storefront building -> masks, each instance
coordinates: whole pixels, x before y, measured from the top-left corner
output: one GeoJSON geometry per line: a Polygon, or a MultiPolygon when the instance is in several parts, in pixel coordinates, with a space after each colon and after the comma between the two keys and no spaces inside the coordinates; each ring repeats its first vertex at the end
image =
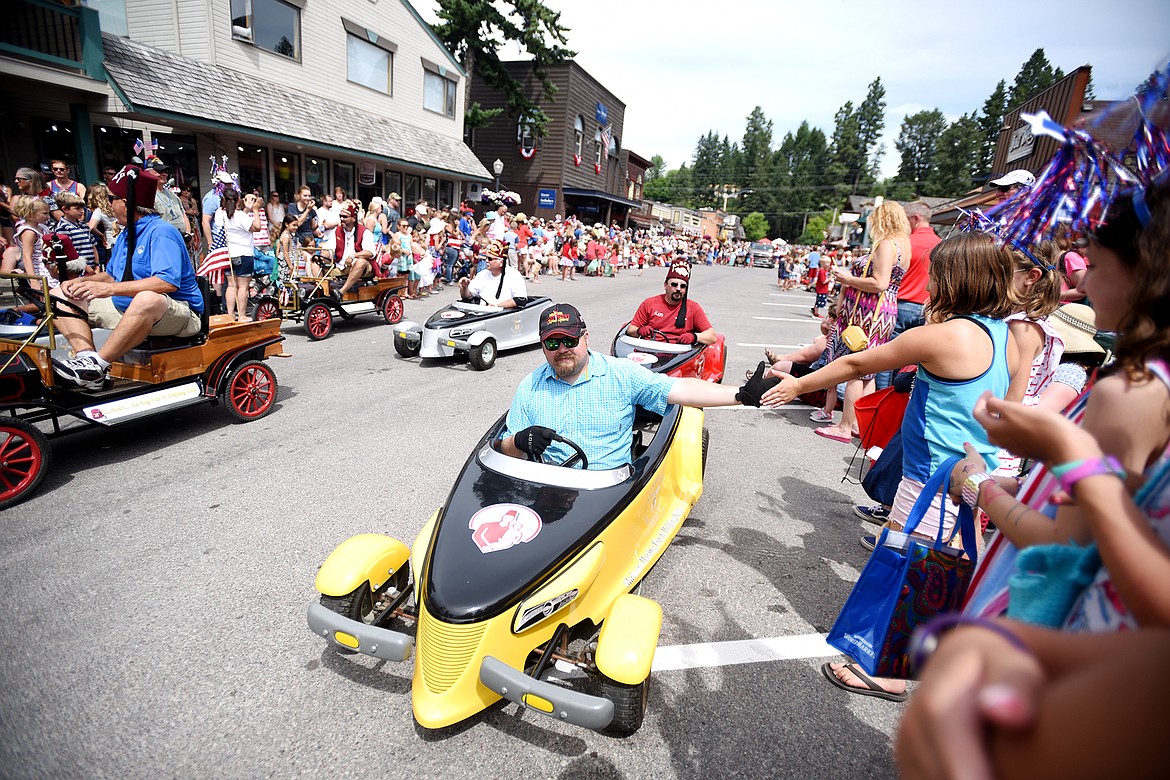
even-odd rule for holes
{"type": "Polygon", "coordinates": [[[299,0],[175,0],[100,0],[96,8],[34,0],[16,0],[12,23],[0,35],[0,58],[8,75],[3,94],[8,129],[0,157],[6,177],[18,166],[36,167],[56,157],[70,163],[83,183],[97,180],[103,167],[121,167],[133,154],[138,140],[170,165],[177,184],[206,188],[211,157],[225,158],[245,191],[279,192],[285,201],[304,183],[318,195],[339,188],[365,202],[375,195],[400,192],[405,208],[424,198],[432,204],[453,204],[470,182],[487,181],[489,174],[463,142],[463,86],[466,76],[407,1],[316,3],[299,0]]]}

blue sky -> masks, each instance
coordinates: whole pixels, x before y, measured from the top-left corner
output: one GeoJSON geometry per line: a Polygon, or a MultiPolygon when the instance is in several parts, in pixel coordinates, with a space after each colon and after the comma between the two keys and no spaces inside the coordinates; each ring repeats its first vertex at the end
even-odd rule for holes
{"type": "MultiPolygon", "coordinates": [[[[884,176],[896,172],[899,157],[893,147],[903,116],[936,107],[950,119],[979,108],[1001,78],[1010,85],[1018,70],[1036,48],[1043,48],[1051,63],[1067,71],[1090,63],[1098,99],[1123,99],[1152,71],[1170,61],[1170,2],[1159,0],[1032,2],[992,0],[978,4],[907,1],[890,3],[726,0],[713,4],[668,3],[645,0],[593,0],[589,3],[544,0],[547,6],[561,12],[577,62],[627,104],[622,145],[643,156],[662,155],[671,169],[691,160],[697,139],[711,129],[739,140],[748,114],[758,104],[772,122],[775,143],[806,119],[831,136],[833,115],[846,100],[862,101],[868,84],[879,75],[886,89],[884,176]]],[[[433,0],[415,0],[423,18],[435,20],[433,0]]],[[[505,59],[521,58],[517,49],[501,52],[505,59]]]]}

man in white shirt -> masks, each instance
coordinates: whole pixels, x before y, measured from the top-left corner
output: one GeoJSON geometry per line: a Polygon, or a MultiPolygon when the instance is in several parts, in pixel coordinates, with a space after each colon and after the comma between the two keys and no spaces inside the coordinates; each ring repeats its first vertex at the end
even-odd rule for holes
{"type": "Polygon", "coordinates": [[[362,278],[372,273],[371,263],[375,249],[375,245],[372,232],[356,222],[356,213],[353,205],[348,203],[340,210],[340,225],[328,234],[333,243],[333,254],[336,264],[329,274],[332,278],[346,275],[346,281],[340,286],[331,286],[333,294],[339,299],[344,297],[346,291],[360,283],[362,278]]]}
{"type": "Polygon", "coordinates": [[[322,205],[316,208],[318,226],[326,236],[341,224],[341,214],[342,206],[341,202],[337,201],[328,193],[322,194],[322,205]]]}
{"type": "Polygon", "coordinates": [[[525,280],[519,271],[506,265],[508,247],[503,241],[492,241],[484,252],[489,267],[475,275],[474,281],[462,276],[459,281],[461,299],[466,302],[474,301],[503,308],[516,308],[524,304],[527,299],[525,280]]]}

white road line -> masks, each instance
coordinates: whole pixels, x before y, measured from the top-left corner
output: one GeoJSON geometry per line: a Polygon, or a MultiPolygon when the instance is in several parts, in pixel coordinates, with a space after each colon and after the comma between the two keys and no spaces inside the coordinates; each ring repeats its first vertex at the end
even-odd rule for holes
{"type": "Polygon", "coordinates": [[[821,408],[809,405],[788,403],[778,408],[758,408],[753,406],[739,405],[715,407],[705,407],[703,412],[708,413],[716,411],[741,411],[748,410],[763,411],[782,412],[788,410],[800,410],[807,411],[821,408]]]}
{"type": "Polygon", "coordinates": [[[801,349],[809,345],[806,344],[794,345],[773,344],[766,343],[735,343],[735,346],[740,347],[749,347],[781,349],[801,349]]]}
{"type": "Polygon", "coordinates": [[[772,302],[763,302],[762,305],[769,306],[788,307],[808,309],[809,307],[804,304],[776,303],[772,302]]]}
{"type": "Polygon", "coordinates": [[[820,324],[820,320],[808,318],[801,319],[776,317],[758,316],[753,316],[752,319],[759,320],[775,321],[792,322],[796,322],[819,326],[820,324]]]}
{"type": "Polygon", "coordinates": [[[799,659],[838,656],[840,652],[828,645],[822,633],[790,636],[698,644],[657,647],[652,668],[655,672],[799,659]]]}
{"type": "Polygon", "coordinates": [[[769,294],[770,296],[779,297],[791,296],[795,296],[808,297],[812,295],[811,293],[791,292],[774,292],[769,294]]]}

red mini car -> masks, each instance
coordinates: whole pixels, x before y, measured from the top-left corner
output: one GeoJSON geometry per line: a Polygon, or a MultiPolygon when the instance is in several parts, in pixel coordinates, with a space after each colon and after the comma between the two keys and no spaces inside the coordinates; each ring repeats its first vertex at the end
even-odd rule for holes
{"type": "Polygon", "coordinates": [[[616,334],[611,347],[612,356],[629,358],[657,373],[663,373],[673,377],[697,378],[708,382],[721,383],[725,372],[727,354],[724,335],[718,333],[715,343],[709,345],[697,344],[677,344],[664,340],[650,340],[626,335],[627,322],[616,334]]]}

